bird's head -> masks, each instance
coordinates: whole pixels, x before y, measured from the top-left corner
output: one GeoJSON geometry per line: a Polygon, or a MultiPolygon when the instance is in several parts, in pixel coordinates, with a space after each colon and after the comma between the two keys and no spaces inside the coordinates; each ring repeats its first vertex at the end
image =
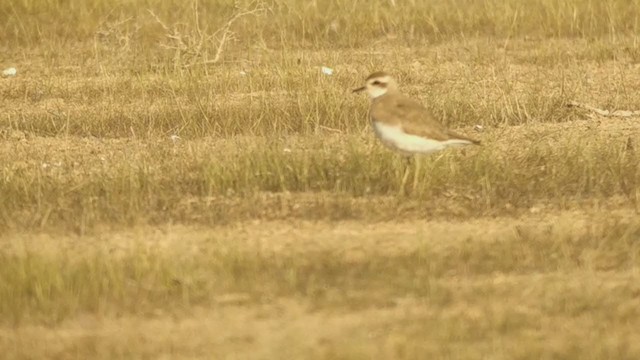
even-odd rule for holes
{"type": "Polygon", "coordinates": [[[354,94],[356,92],[366,91],[370,98],[376,98],[385,94],[391,91],[395,91],[397,88],[397,83],[390,75],[382,71],[371,73],[365,81],[365,85],[359,88],[353,90],[354,94]]]}

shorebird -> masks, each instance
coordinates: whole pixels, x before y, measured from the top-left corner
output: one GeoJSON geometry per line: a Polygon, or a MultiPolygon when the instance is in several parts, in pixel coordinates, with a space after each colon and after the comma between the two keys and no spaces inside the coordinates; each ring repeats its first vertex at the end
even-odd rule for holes
{"type": "MultiPolygon", "coordinates": [[[[365,85],[353,90],[354,93],[364,91],[368,94],[371,100],[369,115],[376,136],[387,146],[402,153],[406,156],[417,154],[427,154],[435,152],[451,147],[456,147],[475,144],[479,145],[480,141],[464,136],[450,130],[436,120],[432,115],[423,105],[399,92],[397,82],[386,72],[379,71],[371,74],[365,81],[365,85]]],[[[401,187],[401,192],[403,192],[410,171],[407,165],[401,187]]],[[[419,162],[417,161],[413,187],[414,191],[417,185],[419,162]]]]}

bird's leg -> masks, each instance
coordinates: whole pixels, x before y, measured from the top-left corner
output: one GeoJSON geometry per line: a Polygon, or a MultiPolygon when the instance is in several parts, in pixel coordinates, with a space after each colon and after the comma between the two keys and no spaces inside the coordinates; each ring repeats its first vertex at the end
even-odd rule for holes
{"type": "Polygon", "coordinates": [[[405,167],[410,167],[412,162],[413,157],[410,155],[406,156],[404,156],[405,167]]]}
{"type": "Polygon", "coordinates": [[[418,186],[421,164],[420,158],[417,158],[414,160],[415,164],[415,171],[414,175],[413,182],[412,194],[415,194],[418,186]]]}
{"type": "Polygon", "coordinates": [[[411,163],[413,159],[411,156],[406,156],[405,159],[405,169],[401,185],[399,190],[399,194],[401,195],[405,195],[405,191],[406,183],[408,179],[410,171],[411,165],[411,163]]]}

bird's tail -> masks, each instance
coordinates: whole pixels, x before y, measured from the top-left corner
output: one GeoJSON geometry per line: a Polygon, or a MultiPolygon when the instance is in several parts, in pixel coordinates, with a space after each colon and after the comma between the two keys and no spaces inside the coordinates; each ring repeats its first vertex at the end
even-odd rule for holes
{"type": "Polygon", "coordinates": [[[481,145],[481,141],[470,138],[459,134],[449,130],[448,135],[450,136],[450,140],[457,140],[466,141],[470,143],[471,144],[477,145],[481,145]]]}

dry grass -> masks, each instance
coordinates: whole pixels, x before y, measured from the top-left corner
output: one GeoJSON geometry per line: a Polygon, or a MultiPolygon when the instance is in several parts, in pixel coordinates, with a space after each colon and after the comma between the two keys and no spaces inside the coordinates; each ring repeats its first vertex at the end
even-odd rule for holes
{"type": "Polygon", "coordinates": [[[219,224],[249,219],[283,219],[287,218],[384,220],[395,218],[400,210],[408,218],[443,216],[471,217],[513,214],[541,204],[554,208],[567,209],[582,203],[602,202],[616,196],[629,207],[639,208],[640,190],[639,150],[632,141],[639,128],[636,120],[603,120],[613,123],[597,125],[590,121],[546,125],[538,124],[488,130],[481,135],[487,146],[420,159],[424,170],[415,189],[409,187],[410,198],[396,197],[405,167],[403,159],[380,146],[371,135],[327,134],[320,136],[205,138],[191,140],[149,139],[48,138],[34,137],[24,140],[5,142],[0,148],[0,159],[5,165],[2,170],[4,201],[0,206],[1,221],[8,229],[67,229],[83,233],[99,225],[128,225],[174,221],[185,223],[219,224]]]}
{"type": "Polygon", "coordinates": [[[99,358],[168,356],[189,358],[226,357],[271,359],[276,357],[311,358],[419,358],[423,357],[480,358],[636,358],[640,351],[634,336],[640,318],[637,307],[640,224],[632,211],[616,210],[604,221],[600,212],[567,212],[509,220],[438,221],[364,224],[356,222],[328,223],[259,223],[209,229],[168,226],[145,228],[88,237],[35,235],[16,236],[4,244],[0,288],[1,348],[10,357],[99,358]]]}
{"type": "Polygon", "coordinates": [[[566,105],[573,100],[608,109],[640,109],[639,87],[638,4],[621,1],[341,1],[71,1],[20,0],[0,3],[0,30],[4,33],[0,68],[15,66],[19,75],[0,79],[0,353],[9,358],[357,358],[636,359],[640,353],[634,334],[637,324],[640,187],[640,120],[600,118],[566,105]],[[445,124],[481,139],[483,146],[419,158],[423,169],[416,186],[398,197],[405,162],[373,139],[367,120],[367,99],[349,93],[371,71],[384,69],[398,76],[403,91],[421,100],[445,124]],[[320,72],[322,65],[336,70],[331,77],[320,72]]]}

